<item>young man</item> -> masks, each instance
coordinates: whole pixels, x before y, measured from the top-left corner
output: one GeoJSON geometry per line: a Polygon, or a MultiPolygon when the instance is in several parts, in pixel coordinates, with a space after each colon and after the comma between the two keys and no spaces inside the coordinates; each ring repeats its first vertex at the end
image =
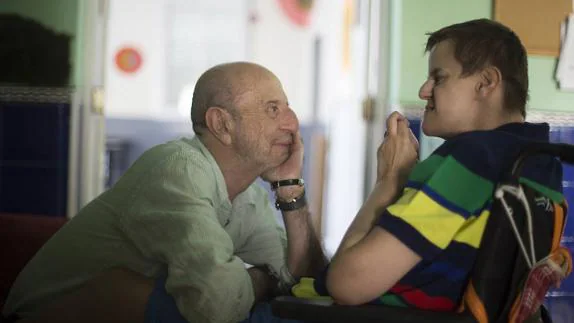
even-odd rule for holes
{"type": "MultiPolygon", "coordinates": [[[[290,108],[280,81],[267,69],[251,63],[232,63],[212,67],[198,79],[193,98],[192,117],[196,138],[176,140],[153,148],[142,155],[112,189],[101,195],[83,209],[49,241],[27,265],[14,284],[3,311],[4,316],[16,315],[32,322],[237,322],[247,319],[253,306],[279,292],[288,290],[295,278],[316,273],[325,265],[321,246],[310,221],[301,174],[302,170],[303,148],[297,117],[290,108]],[[259,176],[275,189],[278,209],[282,210],[286,231],[279,229],[266,192],[254,182],[259,176]]],[[[271,314],[268,308],[255,307],[252,318],[271,314]]]]}
{"type": "MultiPolygon", "coordinates": [[[[506,27],[490,20],[481,19],[448,26],[430,34],[425,50],[430,52],[428,78],[421,87],[419,95],[426,103],[422,128],[425,134],[447,140],[431,156],[417,164],[417,144],[413,143],[406,119],[396,112],[387,119],[387,134],[378,154],[378,183],[348,230],[325,275],[314,281],[305,280],[294,288],[295,294],[310,296],[305,284],[313,283],[311,294],[330,295],[337,303],[354,305],[371,302],[441,311],[453,311],[459,305],[471,271],[489,215],[495,185],[516,158],[521,147],[532,141],[549,141],[549,128],[548,124],[533,124],[525,122],[525,109],[528,93],[527,55],[518,37],[506,27]]],[[[525,167],[522,174],[526,184],[561,192],[562,170],[559,162],[549,157],[540,157],[525,167]]]]}

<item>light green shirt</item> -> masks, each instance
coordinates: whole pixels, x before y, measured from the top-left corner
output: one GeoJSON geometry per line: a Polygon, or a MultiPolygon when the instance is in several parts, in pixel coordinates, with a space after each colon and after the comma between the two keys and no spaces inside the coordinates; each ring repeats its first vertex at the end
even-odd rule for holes
{"type": "Polygon", "coordinates": [[[168,266],[167,292],[173,296],[182,315],[191,322],[238,322],[247,317],[254,300],[252,283],[243,263],[271,266],[286,284],[292,279],[286,268],[285,233],[278,224],[266,191],[255,183],[230,202],[223,176],[213,157],[198,138],[172,141],[155,147],[144,153],[115,185],[86,206],[75,217],[53,236],[28,264],[16,280],[5,305],[4,314],[16,313],[24,317],[34,312],[38,307],[87,281],[103,270],[117,266],[125,267],[149,277],[155,277],[168,266]]]}

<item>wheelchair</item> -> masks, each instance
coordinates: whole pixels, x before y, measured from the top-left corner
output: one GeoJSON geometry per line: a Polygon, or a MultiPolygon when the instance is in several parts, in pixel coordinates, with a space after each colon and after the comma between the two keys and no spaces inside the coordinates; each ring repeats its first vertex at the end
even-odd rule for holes
{"type": "Polygon", "coordinates": [[[550,155],[560,159],[563,163],[574,164],[574,145],[547,143],[531,143],[521,150],[504,180],[497,184],[493,198],[493,205],[472,272],[457,312],[440,312],[382,305],[342,306],[327,300],[315,300],[284,296],[278,297],[271,301],[272,311],[277,317],[313,322],[374,322],[391,323],[418,322],[425,323],[476,322],[480,323],[499,322],[551,322],[551,317],[542,302],[549,289],[556,286],[571,273],[572,263],[570,252],[560,245],[567,217],[567,202],[556,203],[537,190],[522,183],[520,179],[521,169],[528,158],[538,155],[550,155]]]}

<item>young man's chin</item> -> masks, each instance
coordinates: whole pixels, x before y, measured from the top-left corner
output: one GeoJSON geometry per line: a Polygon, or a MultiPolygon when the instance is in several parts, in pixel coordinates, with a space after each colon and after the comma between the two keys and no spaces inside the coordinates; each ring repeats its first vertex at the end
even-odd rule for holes
{"type": "Polygon", "coordinates": [[[425,135],[429,137],[437,137],[446,140],[448,136],[445,133],[431,127],[425,126],[423,121],[422,131],[424,134],[425,135]]]}

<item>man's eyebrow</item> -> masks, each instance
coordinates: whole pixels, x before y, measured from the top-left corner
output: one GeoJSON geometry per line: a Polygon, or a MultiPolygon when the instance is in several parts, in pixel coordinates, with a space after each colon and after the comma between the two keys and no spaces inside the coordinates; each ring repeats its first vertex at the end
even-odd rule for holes
{"type": "MultiPolygon", "coordinates": [[[[269,100],[265,103],[266,105],[273,104],[279,104],[283,101],[279,100],[269,100]]],[[[287,101],[284,103],[288,106],[289,106],[289,102],[287,101]]]]}

